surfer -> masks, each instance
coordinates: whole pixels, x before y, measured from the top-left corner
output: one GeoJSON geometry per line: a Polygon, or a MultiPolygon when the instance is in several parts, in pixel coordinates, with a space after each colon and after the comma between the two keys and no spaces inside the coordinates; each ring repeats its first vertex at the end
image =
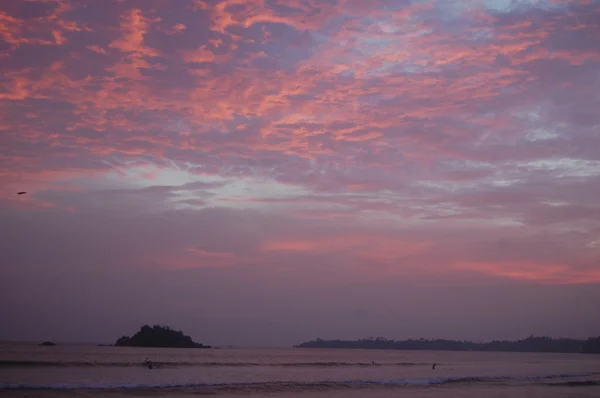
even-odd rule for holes
{"type": "Polygon", "coordinates": [[[434,363],[432,367],[432,370],[435,370],[435,368],[437,364],[438,363],[434,363]]]}
{"type": "Polygon", "coordinates": [[[153,365],[152,361],[150,361],[147,357],[143,362],[143,364],[147,366],[149,370],[153,368],[153,365]]]}

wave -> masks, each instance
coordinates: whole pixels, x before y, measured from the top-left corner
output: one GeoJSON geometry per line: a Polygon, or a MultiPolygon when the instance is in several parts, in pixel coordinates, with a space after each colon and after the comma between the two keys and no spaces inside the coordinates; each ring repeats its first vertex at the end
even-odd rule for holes
{"type": "MultiPolygon", "coordinates": [[[[169,362],[153,361],[154,367],[245,367],[351,367],[384,366],[432,366],[428,363],[399,362],[389,363],[365,362],[299,362],[277,363],[237,362],[169,362]]],[[[13,367],[25,368],[30,367],[138,367],[143,365],[142,361],[136,362],[100,362],[96,361],[92,362],[72,361],[42,361],[4,360],[0,362],[0,368],[13,367]]]]}
{"type": "Polygon", "coordinates": [[[371,380],[335,381],[300,382],[285,382],[235,383],[191,383],[173,384],[169,383],[161,384],[53,384],[45,385],[23,384],[0,384],[0,389],[9,390],[16,390],[20,389],[33,390],[122,390],[155,389],[178,389],[201,388],[210,388],[220,390],[279,390],[277,391],[288,390],[325,389],[346,389],[375,386],[431,385],[455,382],[459,380],[433,379],[422,378],[424,379],[371,380]]]}
{"type": "MultiPolygon", "coordinates": [[[[465,384],[494,383],[510,381],[528,381],[574,377],[598,375],[600,373],[579,373],[577,374],[562,374],[528,377],[510,377],[506,376],[492,377],[423,378],[410,378],[375,380],[323,381],[307,382],[279,381],[247,383],[188,383],[140,384],[59,384],[38,385],[32,384],[0,384],[0,389],[7,390],[92,390],[109,391],[114,390],[125,391],[148,390],[184,390],[188,389],[199,390],[205,390],[215,392],[250,392],[254,391],[269,392],[318,390],[331,390],[406,387],[419,387],[436,386],[451,384],[465,384]]],[[[551,383],[544,383],[544,385],[563,386],[600,386],[600,380],[580,380],[578,381],[566,381],[551,383]]]]}
{"type": "Polygon", "coordinates": [[[600,386],[600,380],[575,380],[573,381],[564,381],[562,382],[544,383],[549,386],[566,387],[579,387],[596,386],[600,386]]]}

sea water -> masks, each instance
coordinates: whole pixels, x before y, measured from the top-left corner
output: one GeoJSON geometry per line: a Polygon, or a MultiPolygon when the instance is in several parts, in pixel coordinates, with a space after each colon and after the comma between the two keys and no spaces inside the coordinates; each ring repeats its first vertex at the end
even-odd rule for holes
{"type": "Polygon", "coordinates": [[[31,397],[91,397],[98,396],[123,397],[127,396],[196,397],[202,395],[266,397],[460,397],[483,397],[487,398],[516,397],[548,398],[557,397],[600,397],[600,355],[531,353],[375,350],[283,349],[178,349],[103,347],[76,345],[61,345],[53,347],[43,347],[30,344],[4,344],[0,344],[0,396],[31,397]],[[146,357],[154,363],[153,370],[142,365],[146,357]]]}

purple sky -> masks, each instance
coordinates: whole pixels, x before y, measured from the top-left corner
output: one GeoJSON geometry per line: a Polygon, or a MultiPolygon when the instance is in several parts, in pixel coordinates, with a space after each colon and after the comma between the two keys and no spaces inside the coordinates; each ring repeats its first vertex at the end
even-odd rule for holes
{"type": "Polygon", "coordinates": [[[243,345],[291,344],[315,338],[432,337],[482,340],[525,337],[531,334],[582,337],[600,334],[600,75],[600,1],[588,0],[180,0],[5,0],[0,7],[0,339],[110,342],[146,323],[170,324],[203,343],[243,345]]]}

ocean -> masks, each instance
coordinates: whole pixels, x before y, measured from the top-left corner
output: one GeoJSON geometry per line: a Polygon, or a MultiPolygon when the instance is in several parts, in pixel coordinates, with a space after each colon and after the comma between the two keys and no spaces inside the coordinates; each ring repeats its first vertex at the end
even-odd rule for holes
{"type": "Polygon", "coordinates": [[[19,343],[2,343],[0,347],[0,396],[29,397],[195,397],[207,395],[222,397],[378,397],[408,397],[507,398],[600,397],[600,355],[528,353],[374,350],[276,349],[178,349],[103,347],[78,345],[63,345],[48,347],[19,343]],[[146,357],[153,361],[154,369],[148,369],[141,364],[146,357]]]}

